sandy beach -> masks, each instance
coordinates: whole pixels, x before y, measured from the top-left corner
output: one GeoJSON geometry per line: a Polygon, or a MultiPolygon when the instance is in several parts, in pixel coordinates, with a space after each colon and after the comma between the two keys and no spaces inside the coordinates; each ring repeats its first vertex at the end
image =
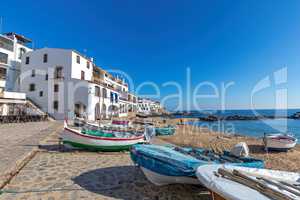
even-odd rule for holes
{"type": "MultiPolygon", "coordinates": [[[[300,144],[296,145],[296,147],[291,150],[287,152],[269,152],[267,153],[264,149],[262,140],[256,138],[244,136],[236,135],[232,136],[221,133],[215,132],[205,129],[189,125],[182,125],[178,127],[175,135],[171,136],[158,137],[167,142],[175,144],[181,146],[188,146],[208,148],[213,149],[218,151],[225,150],[229,150],[236,144],[240,142],[246,142],[248,146],[250,151],[250,155],[254,157],[264,159],[266,166],[266,168],[297,172],[300,172],[300,144]]],[[[166,123],[177,124],[181,119],[175,119],[174,120],[170,120],[166,123]]],[[[189,119],[185,119],[186,121],[189,119]]]]}

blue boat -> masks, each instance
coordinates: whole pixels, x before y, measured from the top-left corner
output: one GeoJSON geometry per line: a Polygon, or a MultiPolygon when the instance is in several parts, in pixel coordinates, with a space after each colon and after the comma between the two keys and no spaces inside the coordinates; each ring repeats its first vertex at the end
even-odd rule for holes
{"type": "Polygon", "coordinates": [[[137,144],[132,147],[131,152],[131,158],[135,164],[141,168],[148,180],[156,185],[163,185],[179,183],[186,184],[200,184],[195,175],[197,168],[202,165],[213,164],[228,164],[238,166],[258,168],[264,168],[264,161],[262,160],[249,157],[239,157],[231,155],[229,151],[225,151],[221,154],[217,154],[209,150],[202,148],[185,148],[170,146],[166,146],[143,144],[137,144]]]}
{"type": "Polygon", "coordinates": [[[174,135],[175,131],[176,131],[176,127],[174,126],[167,126],[165,127],[156,127],[155,129],[156,135],[166,136],[167,135],[174,135]]]}

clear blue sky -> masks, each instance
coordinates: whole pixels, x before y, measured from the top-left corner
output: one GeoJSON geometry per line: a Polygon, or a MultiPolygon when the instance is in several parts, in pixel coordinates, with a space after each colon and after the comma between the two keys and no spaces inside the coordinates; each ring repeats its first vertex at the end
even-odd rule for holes
{"type": "MultiPolygon", "coordinates": [[[[88,56],[94,57],[97,64],[107,69],[111,68],[123,70],[132,77],[136,86],[145,81],[152,81],[160,86],[162,98],[177,91],[174,86],[163,87],[162,84],[168,81],[177,81],[183,88],[183,106],[187,105],[192,100],[187,99],[186,78],[186,67],[191,69],[192,90],[199,83],[206,81],[212,82],[220,88],[221,83],[235,81],[234,85],[229,88],[226,94],[226,109],[250,108],[250,93],[258,81],[282,67],[288,67],[288,83],[278,86],[273,86],[257,93],[254,99],[255,107],[260,108],[274,108],[275,88],[288,88],[288,107],[300,107],[300,1],[279,1],[273,0],[255,1],[205,0],[185,1],[167,0],[161,1],[157,0],[149,1],[138,0],[134,1],[122,1],[118,0],[106,1],[80,1],[76,0],[68,1],[37,1],[29,0],[22,3],[12,0],[1,2],[1,10],[0,14],[3,18],[3,32],[16,32],[24,35],[34,40],[36,47],[55,47],[76,49],[82,52],[86,49],[88,56]]],[[[202,99],[197,103],[203,108],[218,108],[221,99],[202,99]]],[[[174,108],[178,102],[175,98],[166,102],[169,108],[174,108]]],[[[212,94],[212,89],[203,87],[199,93],[204,94],[212,94]]],[[[144,86],[143,94],[153,94],[153,88],[144,86]]]]}

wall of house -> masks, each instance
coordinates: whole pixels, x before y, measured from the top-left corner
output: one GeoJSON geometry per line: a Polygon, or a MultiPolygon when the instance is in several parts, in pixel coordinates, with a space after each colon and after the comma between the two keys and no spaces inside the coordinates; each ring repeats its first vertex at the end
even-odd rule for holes
{"type": "Polygon", "coordinates": [[[81,71],[84,71],[85,75],[85,80],[91,81],[92,80],[93,70],[93,63],[89,60],[77,53],[73,51],[72,52],[72,67],[71,78],[77,79],[81,79],[81,71]],[[81,64],[77,63],[77,56],[81,57],[80,58],[80,63],[81,64]],[[89,68],[87,68],[87,62],[91,63],[90,64],[89,68]]]}
{"type": "MultiPolygon", "coordinates": [[[[111,107],[114,106],[118,111],[119,117],[124,117],[128,115],[128,110],[130,106],[137,106],[137,104],[126,100],[122,100],[118,99],[118,102],[111,103],[110,97],[111,92],[117,93],[120,98],[121,93],[110,88],[106,88],[107,93],[107,97],[103,99],[102,95],[103,85],[99,85],[92,83],[93,69],[93,63],[89,61],[91,66],[87,68],[87,59],[74,51],[65,49],[43,48],[25,54],[22,59],[21,73],[21,91],[26,93],[28,97],[41,107],[45,111],[55,118],[63,120],[66,115],[70,117],[74,117],[75,112],[78,113],[78,107],[80,107],[80,114],[83,114],[89,120],[95,120],[95,106],[101,105],[100,113],[105,113],[107,118],[112,116],[111,107]],[[63,77],[58,79],[54,77],[55,67],[63,67],[63,77]],[[99,86],[101,93],[101,97],[95,96],[95,86],[99,86]],[[58,108],[56,111],[53,107],[54,101],[58,101],[58,108]],[[30,91],[30,84],[35,84],[35,91],[30,91]],[[81,71],[84,71],[85,75],[85,80],[81,80],[81,71]],[[54,92],[54,87],[57,83],[59,89],[58,92],[54,92]],[[48,57],[46,64],[43,60],[45,53],[48,57]],[[80,55],[80,65],[77,61],[77,55],[80,55]],[[26,64],[26,57],[29,57],[29,64],[26,64]],[[33,69],[35,72],[35,77],[32,76],[33,69]],[[105,112],[103,109],[103,103],[105,106],[105,112]],[[46,74],[48,78],[46,81],[46,74]]],[[[117,85],[126,92],[128,92],[128,87],[110,79],[107,77],[106,82],[112,84],[117,85]]]]}
{"type": "Polygon", "coordinates": [[[58,119],[64,119],[64,112],[66,112],[68,107],[67,102],[63,98],[68,95],[68,90],[66,89],[70,83],[69,84],[70,79],[68,78],[71,74],[71,51],[62,49],[54,49],[45,48],[37,50],[25,54],[22,59],[21,74],[20,79],[21,85],[20,89],[27,94],[27,96],[40,106],[43,110],[58,119]],[[54,79],[54,71],[57,66],[63,67],[63,79],[54,79]],[[59,101],[59,107],[58,111],[53,110],[53,101],[59,101]],[[54,92],[54,84],[59,84],[59,92],[54,92]],[[46,63],[43,62],[43,58],[44,54],[48,54],[48,58],[46,63]],[[30,84],[35,84],[35,90],[31,91],[29,90],[30,84]],[[29,57],[29,64],[26,64],[26,57],[29,57]],[[32,70],[35,70],[35,75],[36,76],[32,77],[32,70]],[[48,80],[46,80],[46,74],[48,74],[48,80]],[[40,96],[40,92],[44,93],[40,96]]]}
{"type": "MultiPolygon", "coordinates": [[[[8,50],[3,48],[0,48],[0,52],[4,53],[8,55],[8,63],[7,63],[5,89],[7,91],[16,91],[14,92],[20,91],[20,85],[19,78],[21,71],[20,69],[21,65],[21,59],[19,58],[20,54],[20,49],[22,48],[27,52],[29,52],[33,50],[23,45],[18,43],[16,37],[14,40],[7,38],[9,40],[13,42],[13,51],[8,50]]],[[[5,36],[0,36],[3,37],[5,36]]]]}

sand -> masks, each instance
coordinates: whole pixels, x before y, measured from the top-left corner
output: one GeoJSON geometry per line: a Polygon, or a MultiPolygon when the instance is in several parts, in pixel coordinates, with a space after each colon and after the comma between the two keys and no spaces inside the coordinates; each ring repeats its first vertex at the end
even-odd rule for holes
{"type": "MultiPolygon", "coordinates": [[[[240,142],[246,142],[248,146],[250,151],[250,155],[256,158],[260,158],[264,160],[266,165],[266,168],[271,169],[283,170],[287,171],[300,172],[300,145],[295,145],[297,146],[293,149],[286,152],[269,152],[267,153],[264,149],[262,139],[244,136],[232,136],[221,133],[210,131],[209,130],[189,125],[179,125],[175,135],[171,136],[160,136],[159,138],[167,142],[175,144],[181,146],[189,146],[198,147],[211,148],[219,150],[229,150],[236,144],[240,142]]],[[[168,123],[175,124],[178,122],[178,118],[177,120],[169,120],[168,123]]]]}

